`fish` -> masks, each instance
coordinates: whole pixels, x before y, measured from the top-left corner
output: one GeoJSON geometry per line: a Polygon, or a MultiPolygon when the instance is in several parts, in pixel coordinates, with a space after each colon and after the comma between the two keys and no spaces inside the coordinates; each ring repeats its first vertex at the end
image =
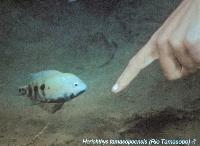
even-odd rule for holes
{"type": "Polygon", "coordinates": [[[59,107],[63,105],[65,102],[69,101],[74,98],[86,91],[87,87],[87,86],[80,78],[75,75],[71,73],[65,73],[55,70],[45,70],[39,72],[30,74],[28,78],[29,78],[27,84],[18,88],[19,95],[27,97],[33,101],[36,101],[42,103],[61,103],[59,107]]]}

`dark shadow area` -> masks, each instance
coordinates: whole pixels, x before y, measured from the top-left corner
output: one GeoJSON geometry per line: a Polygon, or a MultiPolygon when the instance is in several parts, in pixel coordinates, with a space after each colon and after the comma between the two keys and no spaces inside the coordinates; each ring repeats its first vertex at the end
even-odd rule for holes
{"type": "Polygon", "coordinates": [[[169,127],[173,125],[179,125],[182,123],[188,123],[192,121],[198,121],[199,123],[200,117],[199,119],[200,113],[200,108],[191,110],[188,109],[182,110],[175,109],[171,107],[167,107],[162,111],[155,111],[148,113],[147,113],[144,115],[135,115],[131,118],[126,121],[125,124],[127,127],[123,129],[121,129],[120,134],[121,136],[125,138],[129,137],[141,137],[150,138],[155,137],[153,138],[158,138],[163,136],[163,130],[167,127],[169,127]]]}

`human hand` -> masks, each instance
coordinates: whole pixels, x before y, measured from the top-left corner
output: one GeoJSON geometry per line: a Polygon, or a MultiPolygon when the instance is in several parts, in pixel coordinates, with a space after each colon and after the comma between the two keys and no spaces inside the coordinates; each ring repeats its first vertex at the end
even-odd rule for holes
{"type": "Polygon", "coordinates": [[[111,92],[117,93],[126,88],[131,81],[138,75],[140,71],[149,65],[155,60],[159,59],[161,67],[166,78],[170,80],[174,80],[180,78],[196,71],[200,66],[200,0],[183,0],[181,4],[178,7],[169,17],[159,29],[155,32],[147,43],[129,62],[126,68],[117,81],[113,87],[111,92]]]}

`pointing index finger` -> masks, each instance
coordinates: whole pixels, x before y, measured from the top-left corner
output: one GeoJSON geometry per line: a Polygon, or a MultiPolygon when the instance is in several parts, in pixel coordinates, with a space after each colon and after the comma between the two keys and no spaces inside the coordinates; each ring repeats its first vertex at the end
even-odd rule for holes
{"type": "Polygon", "coordinates": [[[112,88],[112,92],[117,93],[119,92],[128,86],[129,83],[138,75],[140,71],[149,65],[155,60],[159,57],[158,56],[155,48],[153,44],[147,43],[134,57],[130,60],[127,66],[123,72],[120,76],[115,84],[112,88]]]}

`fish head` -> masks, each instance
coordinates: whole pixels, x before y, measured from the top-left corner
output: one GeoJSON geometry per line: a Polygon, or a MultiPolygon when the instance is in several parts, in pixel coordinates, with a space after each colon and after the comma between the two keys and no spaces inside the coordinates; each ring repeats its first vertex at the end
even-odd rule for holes
{"type": "Polygon", "coordinates": [[[68,75],[70,76],[66,76],[65,81],[66,79],[66,84],[65,82],[66,87],[65,98],[69,100],[75,97],[76,97],[81,94],[87,90],[87,86],[81,79],[76,76],[72,74],[68,75]]]}

